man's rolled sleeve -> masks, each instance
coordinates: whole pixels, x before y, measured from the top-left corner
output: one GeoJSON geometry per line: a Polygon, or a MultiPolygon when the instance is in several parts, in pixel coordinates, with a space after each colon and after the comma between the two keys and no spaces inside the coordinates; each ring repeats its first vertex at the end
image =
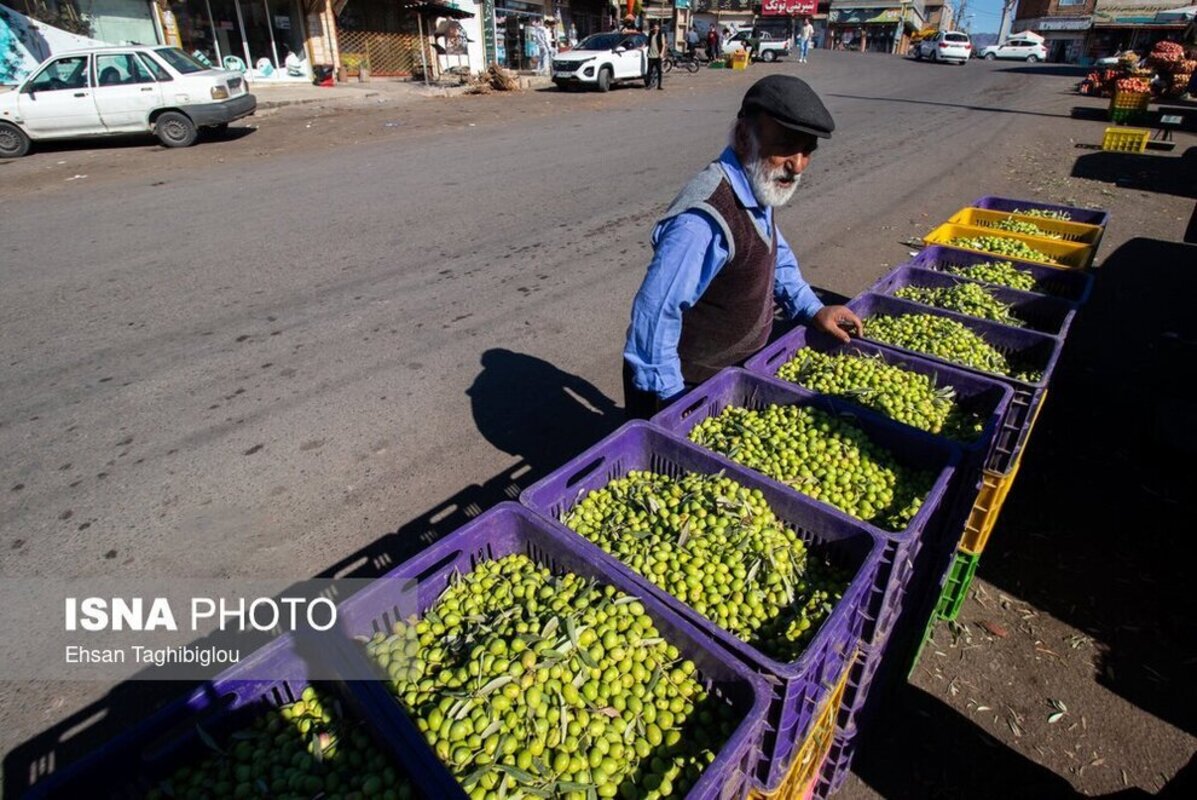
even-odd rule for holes
{"type": "Polygon", "coordinates": [[[634,387],[665,399],[676,395],[685,389],[678,349],[682,327],[682,314],[698,300],[727,258],[728,251],[713,221],[700,212],[687,212],[660,224],[654,232],[654,255],[643,283],[633,302],[632,315],[624,357],[632,370],[634,387]]]}
{"type": "Polygon", "coordinates": [[[803,278],[795,255],[781,233],[777,230],[777,259],[774,285],[775,299],[790,318],[802,322],[809,321],[824,305],[818,298],[811,287],[803,278]]]}

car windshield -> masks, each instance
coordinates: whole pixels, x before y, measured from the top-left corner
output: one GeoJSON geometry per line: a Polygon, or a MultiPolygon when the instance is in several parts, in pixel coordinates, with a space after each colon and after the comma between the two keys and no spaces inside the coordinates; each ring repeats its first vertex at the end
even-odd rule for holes
{"type": "Polygon", "coordinates": [[[619,33],[603,33],[592,35],[582,40],[575,49],[579,50],[596,51],[602,51],[613,50],[623,38],[619,33]]]}
{"type": "Polygon", "coordinates": [[[184,75],[203,71],[210,68],[180,49],[170,47],[156,48],[153,52],[179,73],[184,75]]]}

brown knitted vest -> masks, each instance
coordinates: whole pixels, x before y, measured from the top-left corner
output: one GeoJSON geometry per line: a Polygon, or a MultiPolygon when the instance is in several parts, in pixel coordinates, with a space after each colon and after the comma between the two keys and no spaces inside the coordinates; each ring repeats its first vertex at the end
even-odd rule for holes
{"type": "Polygon", "coordinates": [[[739,363],[766,345],[772,326],[775,270],[777,249],[775,227],[767,242],[754,223],[750,213],[741,203],[725,177],[702,205],[706,211],[715,210],[722,218],[722,226],[732,237],[732,256],[715,277],[696,304],[683,313],[681,336],[678,349],[684,380],[688,383],[701,383],[726,367],[739,363]]]}

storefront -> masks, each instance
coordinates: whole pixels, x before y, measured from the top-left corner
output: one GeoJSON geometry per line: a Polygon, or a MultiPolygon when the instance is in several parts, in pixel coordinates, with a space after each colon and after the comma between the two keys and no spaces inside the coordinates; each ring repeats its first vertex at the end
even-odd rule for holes
{"type": "Polygon", "coordinates": [[[909,35],[918,30],[922,23],[921,18],[913,17],[913,11],[908,9],[904,21],[902,8],[869,8],[831,9],[828,20],[828,38],[833,49],[880,53],[900,53],[904,51],[909,35]]]}
{"type": "Polygon", "coordinates": [[[542,3],[524,2],[520,0],[496,0],[495,9],[496,62],[501,66],[515,70],[536,70],[539,66],[539,53],[532,30],[533,24],[537,22],[543,24],[545,16],[545,7],[542,3]]]}
{"type": "MultiPolygon", "coordinates": [[[[170,34],[168,40],[177,32],[178,45],[188,52],[212,64],[240,71],[250,70],[256,79],[283,79],[287,77],[287,58],[293,53],[292,64],[298,59],[306,61],[304,14],[299,0],[171,0],[163,13],[163,24],[170,34]]],[[[307,80],[307,74],[289,76],[297,80],[307,80]]]]}
{"type": "MultiPolygon", "coordinates": [[[[1031,31],[1041,37],[1048,52],[1048,60],[1052,62],[1067,63],[1075,63],[1083,59],[1085,42],[1091,23],[1091,18],[1087,15],[1072,17],[1045,17],[1017,19],[1013,26],[1016,31],[1031,31]]],[[[1009,38],[1016,38],[1019,34],[1015,33],[1009,38]]]]}
{"type": "Polygon", "coordinates": [[[1120,51],[1133,50],[1143,56],[1151,51],[1156,43],[1165,40],[1180,41],[1186,28],[1186,23],[1156,23],[1155,16],[1139,17],[1100,18],[1095,16],[1094,22],[1085,44],[1085,54],[1090,60],[1114,55],[1120,51]]]}
{"type": "Polygon", "coordinates": [[[374,76],[408,76],[422,68],[418,18],[400,3],[383,0],[349,0],[343,4],[338,2],[336,21],[341,65],[349,75],[358,75],[364,66],[374,76]]]}

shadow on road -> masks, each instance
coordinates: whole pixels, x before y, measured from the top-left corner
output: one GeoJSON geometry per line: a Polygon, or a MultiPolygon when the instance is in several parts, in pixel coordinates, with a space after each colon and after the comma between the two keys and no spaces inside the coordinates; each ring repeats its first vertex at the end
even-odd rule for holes
{"type": "MultiPolygon", "coordinates": [[[[468,391],[479,431],[497,448],[520,457],[520,462],[480,484],[471,484],[313,577],[325,579],[372,579],[383,575],[429,545],[500,502],[518,499],[522,490],[623,423],[623,411],[592,384],[541,359],[503,349],[492,349],[482,355],[481,371],[468,391]]],[[[4,759],[3,797],[18,798],[36,783],[120,736],[161,706],[182,696],[179,683],[130,680],[120,684],[99,700],[13,749],[4,759]]],[[[238,640],[243,652],[249,652],[269,641],[263,634],[251,640],[238,640]]],[[[189,683],[188,693],[198,687],[189,683]]]]}
{"type": "Polygon", "coordinates": [[[1113,152],[1095,152],[1078,157],[1071,172],[1072,177],[1105,182],[1129,189],[1164,193],[1187,197],[1197,198],[1197,147],[1190,147],[1180,157],[1148,154],[1113,152]]]}
{"type": "Polygon", "coordinates": [[[1087,68],[1064,64],[1044,64],[1036,65],[1028,64],[1023,66],[1009,67],[997,70],[999,72],[1033,75],[1064,76],[1071,76],[1083,79],[1091,70],[1087,68]]]}
{"type": "Polygon", "coordinates": [[[986,112],[1060,118],[1067,118],[1071,115],[1032,111],[1006,107],[995,107],[900,98],[884,97],[876,97],[831,93],[826,96],[842,98],[877,102],[910,104],[954,108],[986,112]]]}
{"type": "MultiPolygon", "coordinates": [[[[45,153],[54,153],[83,150],[111,150],[137,148],[150,148],[165,149],[152,134],[132,134],[113,136],[62,140],[36,141],[30,154],[45,153]]],[[[256,128],[242,126],[220,131],[201,129],[197,146],[236,141],[256,133],[256,128]]]]}
{"type": "Polygon", "coordinates": [[[1190,733],[1197,733],[1197,686],[1191,681],[1197,650],[1197,606],[1190,586],[1197,541],[1192,535],[1197,502],[1197,400],[1191,393],[1193,365],[1197,363],[1197,321],[1190,302],[1197,291],[1197,246],[1139,238],[1122,245],[1102,264],[1091,300],[1077,317],[1044,410],[1026,453],[1022,477],[1015,482],[979,570],[988,581],[1092,636],[1101,655],[1099,682],[1146,711],[1190,733]]]}

